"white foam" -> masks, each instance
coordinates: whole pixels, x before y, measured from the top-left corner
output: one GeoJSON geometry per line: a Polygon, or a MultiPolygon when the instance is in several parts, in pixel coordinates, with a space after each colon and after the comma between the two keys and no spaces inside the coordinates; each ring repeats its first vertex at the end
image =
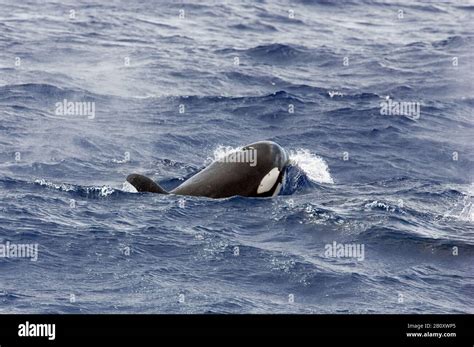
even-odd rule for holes
{"type": "Polygon", "coordinates": [[[465,185],[457,187],[463,194],[465,196],[458,201],[454,203],[450,209],[444,214],[443,218],[454,218],[466,222],[474,223],[474,182],[469,185],[465,185]]]}
{"type": "Polygon", "coordinates": [[[68,192],[71,191],[75,191],[76,189],[73,185],[65,184],[56,184],[48,181],[44,179],[37,179],[33,182],[42,186],[46,186],[46,187],[64,191],[68,192]]]}
{"type": "MultiPolygon", "coordinates": [[[[61,184],[56,184],[51,182],[44,179],[36,179],[33,183],[37,184],[62,191],[68,192],[73,191],[78,191],[78,186],[63,183],[61,184]]],[[[93,194],[97,192],[99,196],[106,197],[114,193],[115,190],[111,187],[107,185],[100,187],[86,187],[84,188],[87,194],[93,194]]]]}
{"type": "Polygon", "coordinates": [[[474,223],[474,207],[472,201],[472,196],[466,196],[463,200],[463,207],[461,213],[460,211],[459,219],[469,222],[474,223]]]}
{"type": "MultiPolygon", "coordinates": [[[[99,187],[100,191],[99,195],[103,197],[106,197],[114,193],[115,190],[111,187],[107,185],[105,185],[100,188],[99,187]]],[[[99,188],[92,188],[96,190],[99,188]]]]}
{"type": "Polygon", "coordinates": [[[333,96],[337,96],[341,97],[345,95],[341,92],[337,91],[329,91],[328,93],[331,98],[335,97],[333,96]]]}
{"type": "Polygon", "coordinates": [[[138,192],[136,188],[131,184],[127,181],[126,181],[124,182],[123,183],[122,188],[121,190],[125,192],[133,193],[137,193],[138,192]]]}
{"type": "Polygon", "coordinates": [[[329,168],[327,164],[324,159],[306,149],[297,149],[297,150],[289,152],[291,161],[293,165],[297,165],[300,169],[304,171],[308,178],[315,182],[320,183],[335,183],[330,173],[329,168]]]}

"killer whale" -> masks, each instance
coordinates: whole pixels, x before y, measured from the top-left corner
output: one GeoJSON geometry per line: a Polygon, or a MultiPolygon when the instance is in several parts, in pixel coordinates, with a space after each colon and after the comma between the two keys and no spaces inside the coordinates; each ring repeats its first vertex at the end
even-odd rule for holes
{"type": "Polygon", "coordinates": [[[286,168],[289,164],[289,157],[287,152],[277,143],[269,141],[261,141],[250,144],[215,161],[174,189],[168,192],[151,179],[139,174],[132,174],[127,177],[127,181],[134,186],[138,192],[150,192],[162,194],[170,194],[207,197],[212,198],[225,198],[233,196],[254,197],[266,197],[278,195],[282,185],[286,168]]]}

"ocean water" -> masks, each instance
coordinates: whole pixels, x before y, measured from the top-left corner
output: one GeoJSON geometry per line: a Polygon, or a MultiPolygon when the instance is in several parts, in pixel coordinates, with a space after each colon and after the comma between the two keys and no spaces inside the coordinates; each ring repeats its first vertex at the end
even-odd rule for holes
{"type": "Polygon", "coordinates": [[[12,1],[0,0],[0,248],[38,245],[36,257],[0,256],[0,313],[474,313],[473,99],[474,3],[467,1],[245,1],[12,1]],[[284,188],[278,197],[261,199],[236,197],[221,200],[135,193],[123,182],[130,172],[146,174],[168,188],[176,186],[228,150],[259,140],[273,140],[291,152],[292,165],[288,170],[284,188]],[[384,114],[382,105],[405,101],[419,106],[419,113],[384,114]],[[86,102],[90,112],[60,112],[63,102],[86,102]],[[335,246],[359,246],[359,255],[327,253],[335,246]]]}

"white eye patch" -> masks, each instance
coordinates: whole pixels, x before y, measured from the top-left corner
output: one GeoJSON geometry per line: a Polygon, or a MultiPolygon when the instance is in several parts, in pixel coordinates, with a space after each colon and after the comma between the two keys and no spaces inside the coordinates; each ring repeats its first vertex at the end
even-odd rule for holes
{"type": "Polygon", "coordinates": [[[257,190],[257,194],[261,194],[267,192],[272,189],[272,188],[275,184],[278,178],[280,173],[279,168],[275,167],[266,174],[261,181],[259,185],[257,190]]]}

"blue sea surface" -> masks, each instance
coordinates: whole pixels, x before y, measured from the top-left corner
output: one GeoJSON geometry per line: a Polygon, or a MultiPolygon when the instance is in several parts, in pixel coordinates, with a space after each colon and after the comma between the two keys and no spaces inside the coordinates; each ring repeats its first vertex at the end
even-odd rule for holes
{"type": "Polygon", "coordinates": [[[26,1],[0,0],[0,245],[38,245],[37,260],[26,257],[0,257],[0,313],[474,313],[474,136],[473,107],[474,3],[467,1],[240,1],[26,1]],[[258,140],[273,140],[291,152],[292,166],[288,169],[283,190],[276,198],[242,198],[214,199],[133,192],[124,182],[128,173],[146,174],[170,190],[226,152],[258,140]],[[420,103],[419,117],[382,113],[382,105],[390,102],[420,103]],[[363,257],[331,256],[327,251],[334,245],[363,245],[363,257]],[[89,102],[95,113],[60,114],[57,105],[66,102],[89,102]]]}

